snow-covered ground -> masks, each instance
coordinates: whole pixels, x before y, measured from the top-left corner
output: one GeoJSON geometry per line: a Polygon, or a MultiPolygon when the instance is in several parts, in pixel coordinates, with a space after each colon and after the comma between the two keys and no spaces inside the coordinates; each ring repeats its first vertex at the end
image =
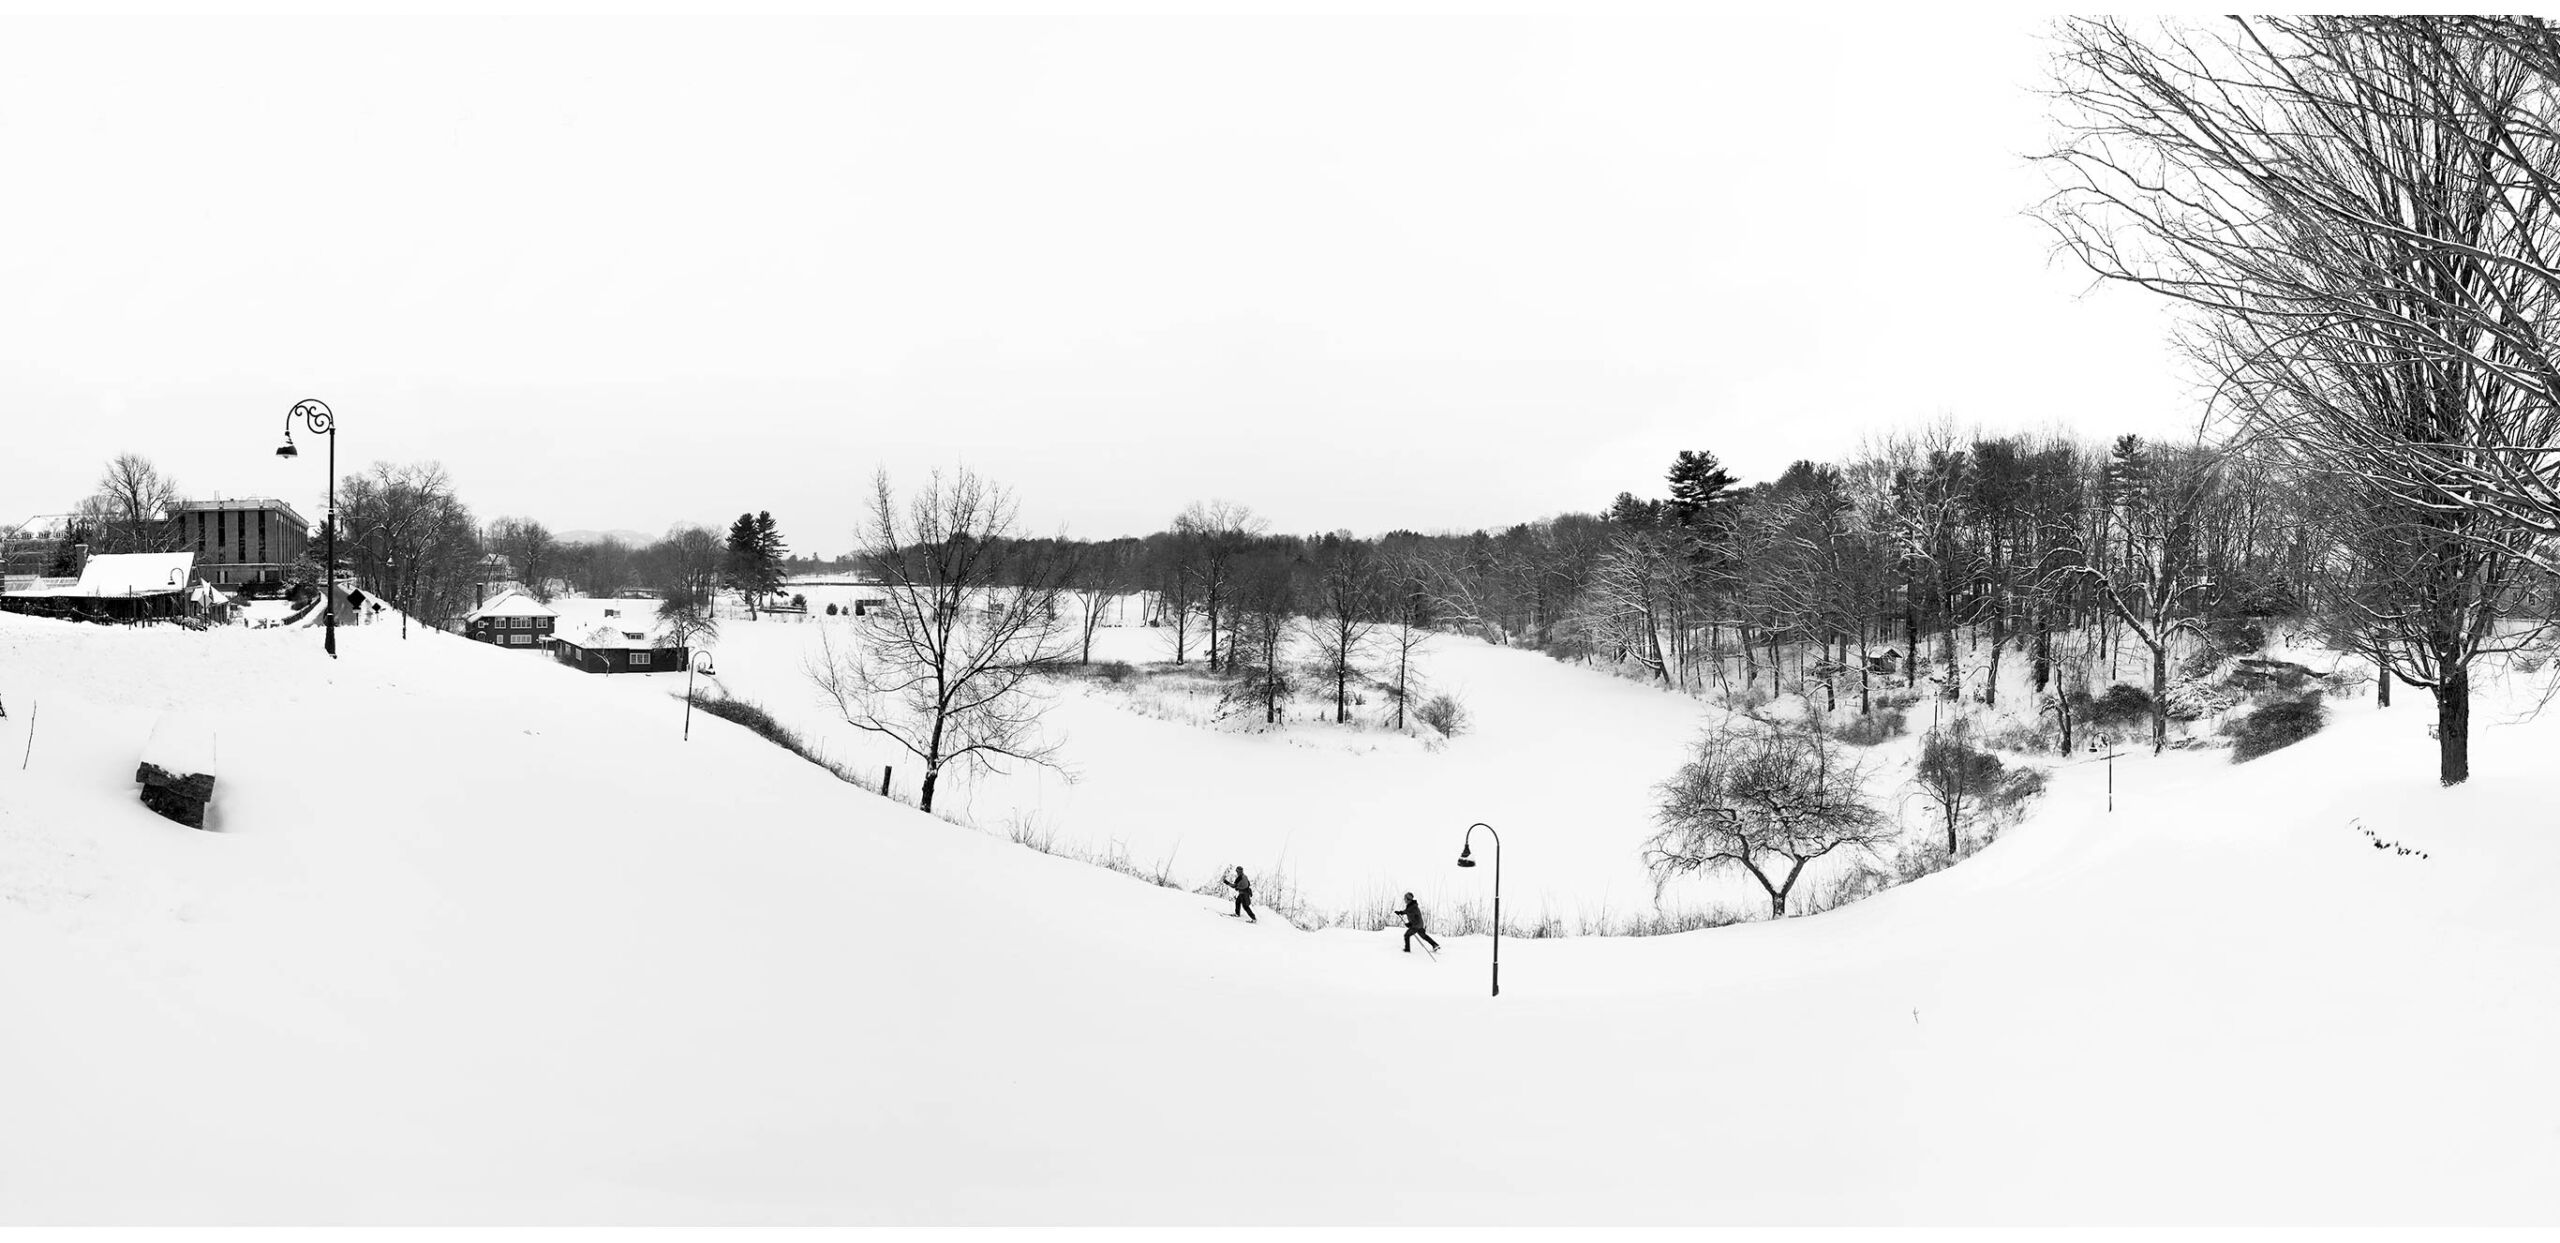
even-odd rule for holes
{"type": "MultiPolygon", "coordinates": [[[[308,632],[101,628],[0,618],[0,1155],[0,1220],[11,1222],[1334,1222],[2547,1223],[2559,1218],[2560,836],[2546,777],[2560,722],[2494,725],[2530,695],[2485,710],[2470,785],[2434,787],[2423,706],[2347,709],[2325,734],[2244,767],[2217,751],[2119,760],[2117,811],[2103,811],[2103,765],[2062,768],[2035,816],[1959,867],[1829,914],[1659,938],[1504,941],[1502,997],[1485,997],[1488,942],[1454,937],[1440,958],[1398,954],[1392,934],[1231,922],[1211,899],[1153,887],[916,814],[714,720],[679,742],[678,675],[598,677],[434,633],[344,629],[334,664],[308,632]],[[134,801],[133,762],[161,713],[212,722],[221,771],[209,833],[158,820],[134,801]]],[[[1641,797],[1565,764],[1526,762],[1474,773],[1476,806],[1432,808],[1396,874],[1443,869],[1466,820],[1502,819],[1522,894],[1572,849],[1524,808],[1641,797]]],[[[1265,746],[1252,769],[1131,761],[1158,798],[1206,821],[1267,791],[1314,785],[1371,756],[1265,746]]],[[[1441,673],[1477,684],[1482,742],[1506,736],[1500,653],[1441,673]]],[[[1627,686],[1623,705],[1681,741],[1676,698],[1627,686]]],[[[1150,739],[1141,719],[1077,740],[1100,757],[1150,739]]],[[[1357,825],[1394,850],[1403,814],[1357,825]]]]}
{"type": "MultiPolygon", "coordinates": [[[[1762,917],[1769,899],[1747,875],[1678,878],[1658,894],[1642,860],[1664,782],[1724,711],[1695,696],[1463,636],[1435,635],[1414,658],[1424,694],[1451,693],[1467,707],[1470,728],[1448,741],[1419,725],[1395,732],[1385,696],[1370,690],[1351,728],[1333,724],[1330,698],[1310,685],[1278,729],[1260,729],[1258,713],[1213,725],[1214,691],[1141,679],[1118,686],[1083,679],[1045,685],[1052,706],[1042,723],[1064,772],[1016,764],[1004,773],[957,771],[942,781],[936,810],[999,834],[1031,833],[1088,856],[1119,855],[1197,888],[1238,865],[1254,876],[1280,876],[1298,897],[1328,912],[1385,911],[1412,890],[1432,909],[1487,906],[1485,875],[1452,866],[1468,825],[1490,823],[1506,845],[1505,921],[1572,932],[1659,916],[1762,917]]],[[[755,702],[790,724],[823,754],[876,784],[883,766],[894,768],[893,788],[913,800],[922,766],[889,741],[853,728],[807,674],[827,642],[844,651],[859,643],[857,621],[823,614],[828,602],[848,608],[860,589],[797,584],[815,615],[751,621],[734,609],[717,636],[717,690],[755,702]]],[[[1910,709],[1911,732],[1862,754],[1875,804],[1903,823],[1908,844],[1944,839],[1908,786],[1920,739],[1940,705],[1928,699],[1910,709]]],[[[1173,657],[1171,630],[1144,627],[1134,596],[1109,603],[1094,636],[1093,660],[1162,665],[1173,657]]],[[[1816,862],[1791,894],[1791,910],[1818,909],[1862,861],[1844,854],[1816,862]]],[[[2012,651],[2002,670],[2006,708],[1994,721],[2036,721],[2026,658],[2012,651]]],[[[2025,753],[2011,762],[2045,768],[2055,756],[2025,753]]],[[[1193,633],[1189,658],[1200,669],[1206,636],[1193,633]]],[[[564,600],[563,611],[622,603],[564,600]]]]}
{"type": "MultiPolygon", "coordinates": [[[[1505,842],[1506,917],[1571,921],[1655,907],[1639,850],[1651,830],[1652,786],[1671,774],[1709,716],[1701,702],[1465,638],[1437,637],[1418,658],[1432,688],[1459,696],[1474,720],[1468,732],[1442,743],[1426,727],[1400,734],[1379,723],[1388,711],[1379,695],[1354,710],[1367,725],[1341,730],[1312,702],[1295,706],[1288,726],[1264,733],[1202,727],[1208,701],[1173,696],[1151,705],[1149,688],[1070,681],[1044,687],[1055,703],[1042,727],[1058,744],[1065,775],[1031,767],[945,779],[937,807],[1000,834],[1022,824],[1084,851],[1120,851],[1144,867],[1164,863],[1189,886],[1207,883],[1234,865],[1257,877],[1284,874],[1307,900],[1331,907],[1369,906],[1413,890],[1431,907],[1487,898],[1485,875],[1453,866],[1468,825],[1489,822],[1505,842]]],[[[895,767],[893,786],[912,800],[922,769],[894,745],[850,727],[806,675],[824,635],[840,646],[858,641],[855,621],[821,615],[813,623],[725,621],[717,643],[719,687],[785,718],[828,755],[875,780],[883,765],[895,767]]],[[[1107,624],[1096,631],[1095,661],[1169,661],[1169,631],[1107,624]]],[[[1702,904],[1705,894],[1675,890],[1664,905],[1702,904]]]]}

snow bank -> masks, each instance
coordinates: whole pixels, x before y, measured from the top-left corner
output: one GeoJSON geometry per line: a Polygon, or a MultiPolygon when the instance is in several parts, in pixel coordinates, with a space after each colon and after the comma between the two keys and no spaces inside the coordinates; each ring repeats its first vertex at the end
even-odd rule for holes
{"type": "MultiPolygon", "coordinates": [[[[1219,903],[1027,851],[872,797],[722,721],[697,719],[688,744],[668,679],[596,679],[443,635],[343,630],[335,663],[297,632],[99,628],[12,618],[0,627],[0,754],[15,758],[41,705],[30,766],[0,766],[0,1216],[5,1222],[1294,1223],[2550,1223],[2560,1156],[2560,906],[2560,847],[2541,774],[2552,726],[2483,727],[2474,784],[2434,789],[2418,710],[2352,713],[2317,738],[2245,767],[2211,754],[2119,761],[2117,812],[2102,811],[2102,767],[2064,769],[2041,815],[1961,867],[1827,915],[1663,938],[1505,942],[1502,998],[1485,997],[1486,941],[1452,937],[1438,959],[1398,953],[1393,932],[1303,932],[1218,918],[1219,903]],[[152,719],[196,711],[222,732],[223,795],[205,834],[135,806],[126,777],[152,719]],[[2353,823],[2427,844],[2426,860],[2374,849],[2353,823]]],[[[1212,807],[1234,771],[1139,763],[1165,803],[1212,807]]],[[[1569,770],[1524,767],[1487,781],[1480,798],[1526,801],[1569,770]]],[[[1507,880],[1561,851],[1525,833],[1507,880]]]]}

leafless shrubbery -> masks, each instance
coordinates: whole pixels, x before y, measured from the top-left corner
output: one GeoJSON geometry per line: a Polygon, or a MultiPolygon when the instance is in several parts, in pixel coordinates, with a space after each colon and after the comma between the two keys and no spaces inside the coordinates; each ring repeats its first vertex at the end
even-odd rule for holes
{"type": "Polygon", "coordinates": [[[1453,738],[1466,731],[1470,724],[1469,713],[1455,696],[1443,693],[1432,696],[1421,703],[1414,711],[1415,717],[1444,736],[1453,738]]]}
{"type": "Polygon", "coordinates": [[[1903,734],[1907,727],[1905,712],[1897,708],[1879,708],[1869,713],[1847,715],[1831,728],[1832,735],[1845,744],[1863,747],[1873,747],[1903,734]]]}

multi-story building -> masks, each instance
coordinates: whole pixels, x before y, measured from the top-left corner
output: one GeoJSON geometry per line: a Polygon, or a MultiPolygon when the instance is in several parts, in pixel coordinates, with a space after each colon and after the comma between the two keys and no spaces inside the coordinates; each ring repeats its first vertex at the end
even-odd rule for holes
{"type": "Polygon", "coordinates": [[[514,592],[507,592],[466,614],[463,620],[465,637],[499,646],[549,651],[559,614],[529,596],[514,592]]]}
{"type": "Polygon", "coordinates": [[[310,524],[287,503],[271,498],[243,498],[226,500],[190,501],[174,504],[168,513],[181,549],[194,553],[196,578],[219,587],[288,582],[296,565],[304,559],[310,524]]]}

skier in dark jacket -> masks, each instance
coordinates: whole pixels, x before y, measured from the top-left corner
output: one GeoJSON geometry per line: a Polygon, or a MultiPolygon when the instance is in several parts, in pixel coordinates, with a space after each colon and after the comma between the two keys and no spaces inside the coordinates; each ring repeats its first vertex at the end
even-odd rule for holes
{"type": "Polygon", "coordinates": [[[1252,889],[1249,880],[1238,865],[1230,878],[1221,878],[1236,891],[1233,914],[1244,917],[1253,922],[1258,922],[1258,918],[1254,913],[1251,906],[1252,889]]]}
{"type": "Polygon", "coordinates": [[[1423,913],[1413,894],[1409,891],[1403,895],[1405,905],[1392,913],[1405,919],[1403,952],[1410,953],[1414,938],[1420,937],[1431,950],[1435,951],[1441,946],[1425,929],[1423,913]]]}

